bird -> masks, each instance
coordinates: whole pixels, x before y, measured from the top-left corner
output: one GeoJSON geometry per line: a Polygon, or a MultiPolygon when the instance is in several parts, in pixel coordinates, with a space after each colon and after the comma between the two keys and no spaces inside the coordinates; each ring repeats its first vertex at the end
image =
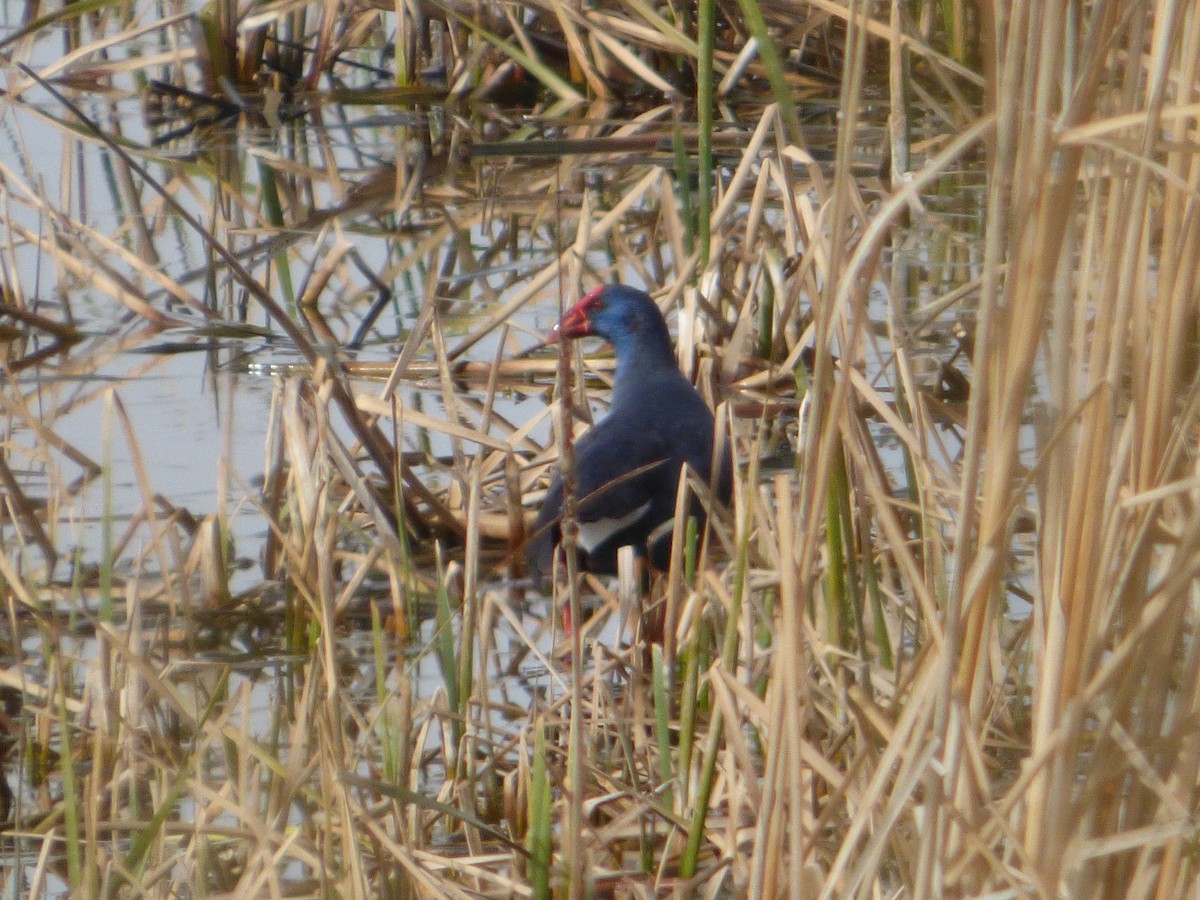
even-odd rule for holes
{"type": "MultiPolygon", "coordinates": [[[[601,421],[579,439],[575,446],[574,487],[578,533],[576,544],[582,569],[601,575],[616,575],[618,549],[629,544],[656,569],[666,570],[671,554],[671,528],[661,527],[673,519],[682,467],[686,462],[701,480],[709,484],[713,468],[714,414],[679,368],[667,323],[657,305],[645,291],[619,284],[608,284],[592,290],[565,314],[548,339],[549,343],[592,336],[603,338],[615,348],[616,370],[609,411],[601,421]]],[[[535,583],[541,583],[549,574],[561,537],[564,485],[561,470],[555,474],[539,509],[527,549],[528,568],[535,583]]],[[[732,459],[726,446],[720,461],[715,496],[727,504],[732,485],[732,459]]],[[[703,510],[694,502],[690,513],[703,520],[703,510]]]]}

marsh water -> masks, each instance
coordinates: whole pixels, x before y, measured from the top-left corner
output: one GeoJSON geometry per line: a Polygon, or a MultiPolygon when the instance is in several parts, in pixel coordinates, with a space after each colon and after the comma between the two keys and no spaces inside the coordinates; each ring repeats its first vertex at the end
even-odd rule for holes
{"type": "MultiPolygon", "coordinates": [[[[24,57],[42,81],[8,68],[0,136],[6,211],[4,356],[9,507],[3,530],[9,577],[46,585],[40,597],[10,601],[9,687],[73,677],[85,686],[101,661],[95,631],[138,618],[183,700],[203,710],[217,688],[243,700],[251,723],[269,731],[285,673],[302,652],[273,556],[267,484],[274,461],[298,450],[281,444],[289,404],[314,367],[213,246],[219,243],[290,319],[317,354],[345,366],[356,391],[403,410],[394,431],[418,478],[439,494],[451,494],[464,466],[488,449],[471,434],[490,434],[534,452],[552,439],[546,407],[554,385],[554,350],[538,348],[575,283],[613,277],[657,291],[688,264],[690,225],[664,228],[663,218],[694,201],[696,121],[686,101],[580,105],[558,110],[538,96],[522,103],[370,95],[387,78],[364,76],[341,92],[199,96],[129,75],[135,55],[158,47],[129,41],[118,54],[80,72],[51,40],[41,40],[24,57]],[[577,230],[582,206],[614,211],[614,224],[598,238],[577,230]],[[203,575],[207,523],[217,523],[225,570],[203,575]],[[187,566],[189,591],[164,589],[187,566]],[[81,89],[85,75],[106,84],[104,93],[81,89]]],[[[956,357],[958,311],[926,305],[973,276],[979,199],[974,179],[966,173],[891,243],[904,261],[867,294],[877,338],[860,361],[869,379],[885,372],[894,322],[921,330],[929,390],[942,390],[940,365],[956,357]]],[[[385,576],[370,574],[346,593],[336,621],[348,697],[377,691],[379,662],[407,667],[418,698],[444,689],[445,674],[432,650],[440,627],[433,594],[422,595],[409,636],[380,650],[378,621],[390,614],[385,576]]],[[[551,678],[541,660],[514,651],[511,628],[544,629],[543,647],[550,648],[555,616],[537,597],[491,641],[495,727],[503,732],[504,709],[526,707],[551,678]]],[[[721,106],[714,157],[718,194],[738,177],[763,115],[762,99],[746,96],[721,106]]],[[[863,109],[854,163],[867,199],[886,153],[885,107],[863,109]]],[[[838,127],[836,86],[801,105],[808,152],[832,160],[838,127]]],[[[47,800],[28,745],[7,768],[19,822],[47,800]]],[[[429,586],[447,583],[464,550],[452,542],[411,548],[429,586]]],[[[772,400],[771,388],[741,390],[735,365],[714,380],[751,406],[741,426],[753,432],[772,400]]],[[[775,464],[793,464],[796,409],[773,421],[775,464]]],[[[502,538],[488,544],[483,588],[506,592],[502,538]]],[[[10,884],[16,891],[34,863],[17,840],[10,884]]],[[[484,501],[502,509],[505,482],[492,473],[484,501]]],[[[436,794],[440,762],[424,769],[425,785],[436,794]]],[[[344,421],[322,423],[352,445],[344,421]]],[[[731,225],[718,238],[735,244],[745,236],[731,225]]],[[[772,145],[759,142],[755,154],[778,161],[772,145]]],[[[953,424],[946,424],[947,455],[955,455],[953,424]]],[[[903,461],[883,451],[899,477],[903,461]]],[[[789,262],[766,258],[760,271],[789,262]]]]}
{"type": "MultiPolygon", "coordinates": [[[[151,490],[198,519],[218,511],[228,516],[241,587],[252,588],[266,528],[247,499],[261,480],[272,406],[284,378],[303,378],[310,368],[262,310],[223,277],[208,247],[143,187],[136,199],[125,195],[107,149],[64,134],[40,112],[12,108],[0,127],[10,167],[43,193],[83,212],[78,223],[112,240],[128,259],[99,251],[56,284],[54,255],[27,242],[15,249],[12,283],[36,313],[68,321],[82,339],[37,364],[15,370],[13,380],[62,440],[106,472],[52,459],[47,469],[27,476],[77,481],[77,507],[63,512],[56,528],[80,562],[94,565],[101,550],[100,521],[127,522],[141,504],[144,474],[151,490]],[[146,284],[145,262],[193,292],[191,306],[168,302],[163,322],[149,321],[89,285],[90,268],[101,261],[107,274],[146,284]],[[123,408],[131,433],[121,436],[112,403],[123,408]],[[216,325],[196,312],[217,311],[216,325]]],[[[243,205],[244,226],[232,229],[232,248],[272,270],[263,280],[323,352],[337,353],[365,392],[381,386],[416,322],[432,262],[439,263],[447,290],[437,315],[443,353],[454,363],[522,358],[545,338],[560,313],[556,287],[513,310],[503,344],[495,328],[479,337],[480,327],[574,238],[530,213],[554,212],[538,194],[556,180],[562,203],[578,202],[583,184],[619,197],[623,169],[657,166],[673,176],[669,123],[648,129],[664,151],[631,159],[622,151],[553,157],[554,165],[531,164],[518,149],[503,161],[462,166],[456,177],[416,170],[415,202],[398,220],[357,211],[338,196],[353,195],[355,182],[388,181],[386,194],[372,202],[395,200],[395,153],[459,115],[486,122],[499,117],[544,135],[579,127],[630,128],[639,110],[604,110],[559,122],[494,107],[397,113],[389,109],[324,105],[275,131],[231,121],[153,151],[161,182],[201,177],[173,195],[200,220],[213,212],[205,203],[243,205]],[[304,190],[318,224],[277,226],[251,219],[261,211],[262,177],[271,167],[308,169],[304,190]],[[334,242],[346,257],[314,304],[297,305],[334,242]],[[464,209],[463,232],[422,245],[425,218],[440,221],[453,205],[464,209]],[[335,174],[318,180],[313,153],[335,174]],[[336,128],[315,120],[341,120],[336,128]]],[[[939,288],[971,277],[971,221],[957,234],[954,209],[906,238],[907,265],[922,269],[935,253],[939,288]],[[956,242],[961,255],[945,254],[945,243],[956,242]]],[[[505,378],[494,412],[517,428],[543,408],[554,370],[550,363],[535,374],[505,378]]],[[[432,340],[415,351],[426,366],[402,385],[405,402],[444,417],[432,340]]],[[[54,336],[32,329],[8,339],[8,363],[24,363],[55,345],[54,336]]],[[[110,109],[130,140],[149,142],[143,99],[130,98],[110,109]]],[[[405,446],[443,458],[451,452],[450,439],[432,429],[408,428],[405,446]]],[[[868,167],[884,150],[880,125],[863,126],[862,161],[868,167]]],[[[640,262],[673,266],[671,246],[649,247],[655,235],[644,234],[640,262]]],[[[832,153],[833,125],[818,123],[805,132],[815,153],[832,153]]],[[[482,400],[487,380],[477,375],[455,385],[466,402],[482,400]]],[[[930,356],[953,354],[955,338],[950,325],[929,342],[930,356]]],[[[656,290],[655,270],[630,263],[625,280],[656,290]]],[[[871,293],[883,336],[890,286],[880,283],[871,293]]],[[[925,271],[914,284],[928,297],[934,285],[925,271]]],[[[828,119],[828,100],[814,103],[814,120],[828,119]]],[[[548,421],[531,434],[540,444],[549,437],[548,421]]],[[[31,235],[45,208],[29,209],[31,235]]],[[[554,348],[542,348],[537,358],[553,360],[554,348]]],[[[20,445],[22,430],[15,428],[7,439],[20,445]]]]}

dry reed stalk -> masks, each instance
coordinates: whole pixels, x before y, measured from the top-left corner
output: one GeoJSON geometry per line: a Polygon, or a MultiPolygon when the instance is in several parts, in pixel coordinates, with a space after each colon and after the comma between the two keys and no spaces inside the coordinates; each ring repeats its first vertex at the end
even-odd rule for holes
{"type": "MultiPolygon", "coordinates": [[[[1045,84],[1063,64],[1060,47],[1043,41],[1032,58],[1005,51],[997,75],[1002,137],[994,160],[1001,191],[1018,169],[1026,175],[1010,204],[998,193],[990,207],[991,243],[978,345],[990,348],[973,389],[958,543],[945,661],[957,667],[962,700],[944,690],[940,715],[948,746],[960,746],[944,795],[965,827],[951,826],[942,811],[925,846],[917,889],[933,886],[939,858],[965,890],[988,882],[989,871],[969,835],[970,828],[987,829],[982,795],[988,790],[970,760],[986,734],[997,639],[996,620],[989,611],[1001,596],[1015,497],[1026,392],[1039,341],[1057,341],[1048,366],[1057,418],[1066,420],[1071,439],[1046,445],[1050,476],[1042,486],[1042,594],[1036,603],[1033,757],[1040,762],[1008,802],[1025,834],[1026,865],[1042,891],[1098,896],[1103,886],[1126,885],[1133,861],[1128,853],[1097,864],[1073,855],[1076,829],[1137,828],[1163,798],[1135,786],[1149,775],[1142,769],[1126,797],[1103,791],[1103,778],[1081,793],[1077,786],[1085,745],[1099,771],[1129,772],[1131,743],[1118,750],[1120,733],[1161,734],[1166,725],[1161,699],[1176,693],[1169,665],[1150,665],[1118,694],[1081,692],[1109,644],[1127,628],[1161,634],[1154,646],[1173,647],[1183,603],[1164,595],[1151,623],[1135,626],[1151,572],[1160,580],[1171,571],[1171,553],[1164,557],[1145,529],[1147,506],[1129,517],[1118,502],[1122,469],[1134,475],[1129,489],[1145,490],[1180,471],[1178,453],[1165,450],[1162,435],[1189,429],[1178,402],[1185,294],[1170,293],[1170,286],[1195,278],[1196,254],[1185,245],[1164,254],[1190,274],[1161,284],[1157,295],[1132,299],[1151,282],[1143,227],[1149,168],[1113,168],[1106,176],[1106,204],[1088,204],[1081,229],[1074,225],[1080,150],[1062,146],[1045,126],[1057,97],[1045,84]],[[1000,237],[1018,221],[1024,227],[1013,246],[1003,295],[996,289],[1004,248],[1000,237]],[[1073,288],[1065,261],[1082,236],[1081,277],[1073,288]],[[1127,415],[1115,380],[1131,370],[1133,375],[1127,415]],[[1036,99],[1034,118],[1017,102],[1024,84],[1036,99]],[[976,483],[982,485],[977,544],[972,541],[976,483]],[[1162,353],[1138,355],[1140,333],[1162,353]],[[1111,724],[1089,737],[1089,716],[1111,724]],[[1157,332],[1141,316],[1153,305],[1157,332]]],[[[1084,81],[1062,114],[1072,123],[1092,116],[1103,53],[1083,60],[1084,81]]],[[[1085,23],[1094,49],[1118,45],[1144,21],[1166,30],[1167,18],[1127,22],[1099,18],[1085,23]]],[[[1016,9],[1006,39],[1022,47],[1021,35],[1056,31],[1016,9]]],[[[1137,54],[1123,70],[1140,86],[1124,95],[1137,99],[1143,74],[1137,54]]],[[[1136,864],[1147,874],[1154,849],[1145,847],[1136,864]]],[[[1165,185],[1163,209],[1184,195],[1165,185]]],[[[1158,55],[1160,79],[1168,56],[1158,55]]]]}
{"type": "Polygon", "coordinates": [[[943,79],[943,84],[952,84],[956,78],[975,87],[982,87],[984,83],[983,76],[957,61],[937,51],[911,34],[895,35],[889,24],[864,16],[859,8],[852,2],[840,3],[835,0],[812,0],[811,5],[849,23],[853,22],[872,37],[892,41],[899,40],[899,48],[934,65],[936,70],[944,71],[949,76],[943,79]]]}
{"type": "Polygon", "coordinates": [[[137,434],[119,396],[113,392],[109,398],[112,410],[119,422],[142,501],[140,515],[135,516],[135,520],[143,516],[149,529],[149,541],[158,559],[160,577],[164,579],[164,586],[181,601],[183,609],[190,609],[193,603],[191,587],[186,578],[178,578],[179,573],[187,572],[186,555],[178,539],[178,532],[174,527],[164,528],[159,524],[155,496],[139,446],[137,434]]]}
{"type": "MultiPolygon", "coordinates": [[[[268,740],[260,738],[247,683],[192,703],[144,631],[102,627],[95,681],[82,703],[68,663],[41,686],[0,673],[45,706],[35,727],[78,757],[80,728],[99,730],[84,791],[55,812],[71,823],[73,879],[89,888],[117,889],[116,858],[137,890],[157,890],[181,866],[208,872],[226,845],[239,865],[225,877],[195,875],[196,891],[284,892],[288,866],[321,873],[321,891],[364,895],[402,887],[427,896],[528,892],[526,859],[475,815],[495,776],[514,781],[547,822],[565,823],[571,841],[545,844],[546,878],[590,890],[587,861],[611,861],[639,891],[663,890],[680,868],[713,891],[857,896],[1030,891],[1046,896],[1186,896],[1195,885],[1190,822],[1200,757],[1195,728],[1200,662],[1191,594],[1200,547],[1191,443],[1198,426],[1191,347],[1198,259],[1194,152],[1197,40],[1189,6],[1086,7],[1074,21],[1024,5],[991,7],[985,68],[994,112],[966,119],[962,87],[982,79],[925,40],[894,5],[888,21],[866,18],[860,4],[818,4],[846,25],[842,131],[831,180],[793,140],[790,110],[766,110],[737,162],[719,175],[708,260],[694,248],[664,162],[605,154],[623,199],[606,211],[590,188],[578,212],[560,204],[575,158],[549,169],[506,163],[491,175],[528,193],[508,211],[494,198],[464,210],[453,176],[433,187],[422,162],[313,218],[296,199],[320,186],[341,192],[337,174],[259,153],[279,191],[283,219],[319,227],[388,202],[407,232],[387,241],[392,276],[409,278],[423,304],[380,400],[344,396],[318,369],[312,388],[285,388],[265,501],[281,564],[268,566],[300,607],[268,740]],[[494,405],[502,367],[493,361],[479,407],[458,395],[458,361],[489,336],[502,354],[512,313],[562,284],[579,285],[585,263],[602,275],[638,273],[679,313],[681,356],[703,381],[712,366],[734,374],[767,323],[770,366],[739,378],[736,388],[803,391],[800,358],[814,338],[818,351],[798,469],[763,490],[756,458],[736,484],[733,564],[723,570],[702,547],[694,579],[685,579],[681,541],[669,573],[667,667],[652,701],[638,679],[617,699],[605,678],[642,660],[582,653],[605,617],[578,626],[569,680],[516,602],[488,589],[481,549],[490,513],[516,525],[515,485],[541,476],[516,462],[545,418],[509,427],[494,405]],[[416,572],[360,462],[330,426],[331,401],[371,449],[377,415],[445,435],[454,453],[426,464],[458,487],[422,496],[421,511],[439,508],[467,534],[463,620],[435,637],[359,697],[356,662],[335,627],[376,568],[412,608],[440,586],[416,572]],[[987,260],[982,274],[912,314],[892,299],[887,348],[875,339],[868,290],[891,232],[971,148],[992,141],[987,260]],[[970,123],[877,202],[853,165],[869,38],[890,43],[893,93],[943,91],[933,115],[970,123]],[[982,293],[965,454],[937,432],[913,337],[976,289],[982,293]],[[194,822],[150,825],[141,857],[112,850],[129,830],[104,806],[142,779],[169,813],[185,794],[197,808],[194,822]],[[1014,580],[1014,511],[1033,502],[1039,512],[1033,623],[1016,629],[999,614],[1014,580]],[[553,697],[529,710],[494,703],[500,637],[545,666],[553,697]],[[574,247],[548,250],[525,287],[504,216],[576,230],[574,247]],[[419,415],[395,395],[402,377],[437,374],[445,416],[419,415]],[[451,350],[443,345],[444,316],[469,289],[490,307],[451,350]],[[168,714],[200,736],[180,752],[138,753],[137,728],[161,741],[168,714]],[[1042,380],[1049,405],[1037,448],[1029,449],[1029,387],[1042,380]],[[906,483],[881,462],[880,433],[903,448],[906,483]],[[645,727],[677,686],[683,694],[678,722],[645,727]],[[936,87],[896,77],[915,58],[932,68],[936,87]],[[364,551],[355,530],[364,510],[383,539],[364,551]],[[434,687],[408,677],[443,660],[450,662],[434,687]],[[393,758],[396,778],[353,779],[393,758]],[[555,803],[549,786],[567,770],[569,791],[555,803]],[[654,790],[660,781],[674,785],[673,809],[654,790]],[[527,752],[550,770],[536,786],[527,752]],[[686,851],[678,834],[701,822],[686,851]]],[[[561,27],[571,68],[593,82],[625,69],[669,92],[664,61],[689,65],[697,53],[685,20],[670,22],[635,0],[578,11],[556,2],[533,7],[561,27]]],[[[185,279],[161,275],[43,201],[27,209],[73,235],[69,251],[22,222],[8,236],[54,261],[62,285],[85,274],[87,254],[109,258],[91,288],[150,319],[166,315],[137,279],[195,305],[185,279]]],[[[562,77],[541,60],[532,21],[510,11],[467,27],[439,10],[455,91],[493,83],[517,58],[538,64],[541,78],[562,77]]],[[[143,473],[142,511],[113,545],[119,558],[165,570],[184,557],[143,473]],[[146,524],[152,540],[140,556],[132,537],[146,524]]],[[[297,70],[315,79],[340,47],[329,6],[267,7],[253,26],[305,30],[319,49],[297,70]]],[[[340,248],[319,237],[304,295],[323,307],[353,277],[340,248]]],[[[766,72],[745,22],[732,20],[713,56],[731,83],[766,72]]],[[[653,138],[673,111],[664,104],[622,129],[572,121],[570,139],[653,138]]],[[[45,592],[3,556],[11,621],[45,611],[45,592]]],[[[235,188],[229,213],[212,210],[219,242],[237,226],[275,226],[256,198],[235,188]]],[[[66,452],[48,420],[6,399],[5,413],[36,436],[42,461],[66,452]]],[[[419,25],[406,7],[397,51],[411,81],[419,25]]],[[[421,457],[382,454],[385,476],[417,493],[427,486],[401,468],[421,457]]],[[[167,207],[138,200],[137,168],[127,164],[118,195],[143,216],[167,207]]],[[[128,615],[143,615],[156,597],[144,576],[126,584],[128,615]]],[[[760,4],[764,27],[790,26],[791,5],[760,4]]],[[[272,277],[286,277],[285,243],[264,243],[272,277]]],[[[240,76],[261,60],[261,46],[244,34],[240,76]]],[[[778,425],[764,412],[750,446],[755,455],[778,425]]],[[[83,47],[59,71],[76,75],[88,57],[83,47]]],[[[45,840],[34,881],[50,872],[45,840]]],[[[219,191],[244,177],[230,165],[219,191]]],[[[375,660],[388,658],[380,625],[375,660]]]]}
{"type": "MultiPolygon", "coordinates": [[[[576,261],[582,259],[582,253],[605,237],[619,225],[624,215],[641,201],[644,195],[662,177],[660,172],[651,170],[623,195],[619,203],[601,215],[597,212],[598,220],[588,225],[587,232],[589,244],[582,247],[575,246],[564,252],[552,262],[538,271],[518,293],[489,316],[485,323],[457,344],[448,354],[449,360],[456,360],[485,336],[508,321],[515,312],[549,286],[557,282],[564,266],[578,265],[576,261]]],[[[569,218],[563,225],[571,225],[569,218]]]]}

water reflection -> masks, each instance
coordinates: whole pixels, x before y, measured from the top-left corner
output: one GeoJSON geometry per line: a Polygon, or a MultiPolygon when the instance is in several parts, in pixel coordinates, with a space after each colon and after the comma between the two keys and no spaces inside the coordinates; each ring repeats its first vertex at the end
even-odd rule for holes
{"type": "MultiPolygon", "coordinates": [[[[769,115],[726,116],[716,142],[718,263],[702,274],[688,199],[695,190],[695,125],[677,103],[579,106],[546,116],[488,104],[409,109],[324,102],[270,112],[227,101],[142,120],[132,103],[87,108],[98,123],[139,143],[130,157],[30,110],[4,122],[12,146],[46,146],[44,158],[22,153],[23,173],[12,185],[16,275],[29,306],[88,337],[37,362],[53,329],[10,345],[11,359],[33,361],[14,375],[5,437],[29,456],[16,475],[46,533],[45,542],[20,540],[20,509],[6,526],[18,568],[53,585],[24,658],[55,648],[76,667],[58,674],[49,661],[27,666],[41,679],[60,677],[112,697],[143,676],[128,722],[159,721],[172,740],[150,748],[140,764],[159,778],[193,764],[200,787],[184,813],[212,825],[245,827],[214,798],[264,808],[252,771],[265,782],[308,769],[312,744],[345,746],[352,774],[442,796],[449,774],[475,766],[508,777],[524,756],[531,709],[560,717],[571,686],[555,651],[557,611],[513,585],[508,563],[522,518],[519,497],[536,495],[549,460],[555,362],[528,356],[580,284],[615,278],[668,291],[685,366],[716,401],[732,393],[738,436],[776,449],[781,469],[795,466],[797,402],[793,369],[820,275],[796,270],[797,222],[818,220],[803,162],[778,154],[769,115]],[[756,349],[749,335],[779,311],[780,330],[756,349]],[[314,698],[326,698],[337,715],[313,721],[314,698]]],[[[593,701],[629,723],[646,704],[617,604],[607,599],[587,636],[593,701]]],[[[870,290],[863,297],[875,342],[858,361],[869,379],[885,379],[891,353],[889,294],[870,290]]],[[[272,812],[281,823],[308,824],[319,801],[289,784],[272,812]]],[[[578,405],[600,410],[608,364],[577,368],[578,405]]],[[[831,149],[833,107],[822,103],[808,120],[813,154],[831,149]]],[[[945,282],[963,279],[936,252],[916,262],[945,282]]],[[[877,171],[878,122],[863,129],[863,162],[877,171]]],[[[23,783],[26,808],[46,813],[50,797],[23,783]]],[[[900,451],[884,449],[886,466],[901,471],[900,451]]],[[[894,438],[875,424],[881,446],[894,438]]]]}

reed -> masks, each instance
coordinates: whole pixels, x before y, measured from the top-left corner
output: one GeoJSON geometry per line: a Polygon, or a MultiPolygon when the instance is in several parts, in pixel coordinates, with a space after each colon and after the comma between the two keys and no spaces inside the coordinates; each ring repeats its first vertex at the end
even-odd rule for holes
{"type": "MultiPolygon", "coordinates": [[[[1026,4],[779,2],[700,3],[696,18],[632,0],[580,5],[540,0],[515,8],[439,3],[368,11],[346,24],[328,2],[206,10],[137,21],[105,1],[27,19],[1,40],[10,154],[0,160],[0,399],[4,620],[0,696],[8,856],[32,894],[436,897],[691,893],[732,895],[1193,897],[1200,667],[1196,604],[1197,313],[1196,3],[1036,7],[1026,4]],[[568,447],[613,372],[604,354],[522,355],[585,284],[643,280],[672,314],[682,364],[712,400],[739,462],[733,501],[701,530],[679,517],[672,565],[642,592],[629,574],[616,589],[574,573],[547,598],[513,583],[528,511],[556,461],[550,431],[568,447]],[[183,486],[157,482],[144,414],[110,375],[157,378],[171,352],[201,348],[226,404],[248,379],[237,355],[264,339],[297,352],[253,388],[273,393],[260,485],[233,466],[235,414],[223,406],[213,509],[182,500],[183,486]],[[132,128],[119,101],[158,80],[175,104],[132,128]],[[269,531],[260,559],[238,566],[237,516],[253,516],[269,531]],[[638,602],[666,625],[647,647],[638,602]],[[64,29],[66,51],[41,52],[52,29],[64,29]],[[103,423],[79,438],[72,416],[103,423]]],[[[710,504],[708,486],[686,482],[679,496],[710,504]]]]}

